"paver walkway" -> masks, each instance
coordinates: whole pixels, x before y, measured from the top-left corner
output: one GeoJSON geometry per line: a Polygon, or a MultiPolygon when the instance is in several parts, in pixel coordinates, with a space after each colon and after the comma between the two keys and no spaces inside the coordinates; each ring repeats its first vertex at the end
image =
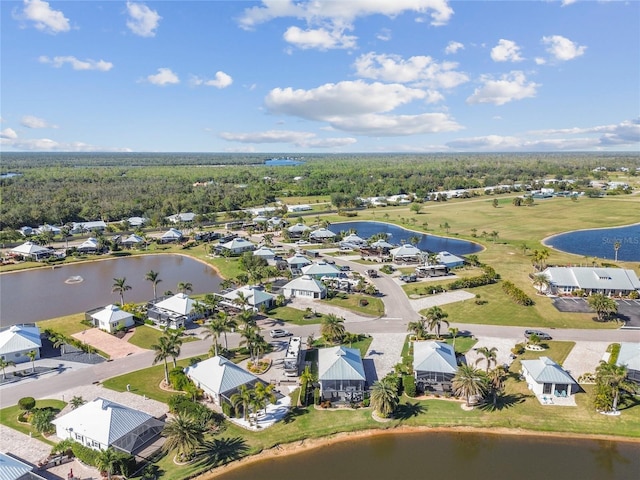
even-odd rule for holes
{"type": "Polygon", "coordinates": [[[393,371],[395,365],[401,361],[401,353],[407,334],[405,333],[386,333],[382,334],[374,334],[368,351],[363,360],[365,371],[369,384],[386,376],[389,372],[393,371]],[[374,367],[375,371],[370,368],[374,367]]]}
{"type": "Polygon", "coordinates": [[[111,359],[116,359],[147,351],[130,343],[125,339],[120,339],[112,335],[97,328],[92,328],[72,335],[73,337],[94,347],[108,354],[111,359]]]}

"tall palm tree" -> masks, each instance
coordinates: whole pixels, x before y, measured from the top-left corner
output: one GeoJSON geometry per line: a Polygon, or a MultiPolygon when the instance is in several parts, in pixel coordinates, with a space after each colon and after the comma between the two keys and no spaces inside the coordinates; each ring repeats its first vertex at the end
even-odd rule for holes
{"type": "Polygon", "coordinates": [[[169,385],[168,370],[168,366],[167,359],[172,356],[173,351],[172,349],[173,347],[170,340],[168,336],[160,336],[156,344],[151,345],[151,349],[155,352],[155,356],[152,365],[154,365],[162,361],[164,362],[165,383],[169,385]]]}
{"type": "Polygon", "coordinates": [[[408,331],[414,334],[417,340],[423,340],[426,336],[426,330],[424,317],[419,320],[414,322],[409,322],[407,326],[408,331]]]}
{"type": "Polygon", "coordinates": [[[442,324],[446,324],[447,327],[449,327],[449,323],[446,319],[449,315],[438,306],[433,306],[427,310],[426,315],[425,315],[428,328],[431,330],[435,330],[437,338],[440,339],[440,331],[442,324]]]}
{"type": "Polygon", "coordinates": [[[126,284],[126,276],[121,278],[114,278],[114,283],[112,287],[112,293],[119,293],[121,301],[121,306],[124,305],[124,292],[130,290],[131,290],[131,286],[126,284]]]}
{"type": "Polygon", "coordinates": [[[275,386],[274,384],[270,384],[266,385],[260,382],[256,384],[254,389],[254,393],[256,404],[258,408],[263,408],[266,415],[266,409],[268,404],[272,404],[276,402],[277,398],[274,392],[275,386]]]}
{"type": "Polygon", "coordinates": [[[49,339],[51,342],[53,347],[56,348],[60,348],[62,354],[64,355],[65,352],[64,347],[67,343],[68,341],[67,337],[60,333],[56,332],[53,333],[49,335],[49,339]]]}
{"type": "Polygon", "coordinates": [[[539,291],[537,292],[541,294],[546,291],[550,284],[550,281],[546,274],[542,273],[537,273],[539,274],[534,275],[533,282],[534,287],[539,291]]]}
{"type": "Polygon", "coordinates": [[[167,336],[170,348],[170,356],[172,357],[174,368],[178,367],[177,366],[177,358],[181,352],[181,347],[183,343],[182,334],[184,329],[180,329],[172,331],[166,330],[165,335],[167,336]]]}
{"type": "Polygon", "coordinates": [[[7,380],[6,379],[6,373],[5,369],[8,367],[17,365],[13,361],[5,360],[5,358],[0,356],[0,369],[2,370],[3,374],[3,379],[7,380]]]}
{"type": "Polygon", "coordinates": [[[193,286],[192,283],[188,282],[179,282],[177,286],[177,288],[178,292],[185,293],[185,295],[188,291],[190,294],[193,290],[193,286]]]}
{"type": "Polygon", "coordinates": [[[469,365],[463,364],[458,367],[458,371],[453,378],[452,383],[455,394],[466,398],[466,405],[470,407],[470,398],[473,396],[484,395],[487,388],[487,381],[484,372],[469,365]]]}
{"type": "Polygon", "coordinates": [[[456,339],[459,334],[459,329],[455,327],[450,327],[448,330],[451,336],[452,340],[452,347],[455,353],[455,343],[456,339]]]}
{"type": "Polygon", "coordinates": [[[602,361],[596,369],[596,384],[604,388],[610,394],[612,401],[610,407],[613,412],[617,411],[617,407],[620,397],[621,391],[636,392],[639,388],[634,384],[627,380],[628,370],[626,366],[602,361]]]}
{"type": "Polygon", "coordinates": [[[106,471],[108,480],[111,480],[111,476],[114,472],[116,467],[121,460],[121,458],[112,447],[109,447],[105,450],[101,450],[97,457],[97,467],[102,471],[106,471]]]}
{"type": "Polygon", "coordinates": [[[598,320],[603,321],[609,317],[615,314],[618,310],[618,306],[616,302],[612,299],[601,293],[597,293],[589,296],[587,302],[590,307],[596,312],[598,320]]]}
{"type": "Polygon", "coordinates": [[[69,403],[71,407],[71,409],[76,409],[85,404],[86,402],[83,398],[82,396],[73,396],[69,403]]]}
{"type": "Polygon", "coordinates": [[[35,359],[37,358],[38,354],[39,353],[35,350],[32,350],[26,353],[27,357],[28,356],[32,363],[32,373],[36,372],[35,371],[35,359]]]}
{"type": "Polygon", "coordinates": [[[489,371],[487,375],[488,379],[488,385],[492,395],[493,399],[493,403],[494,409],[497,405],[497,401],[499,394],[503,391],[504,387],[504,383],[508,374],[506,370],[503,366],[499,366],[489,371]]]}
{"type": "Polygon", "coordinates": [[[224,320],[218,317],[212,320],[208,323],[203,326],[205,332],[204,339],[211,337],[213,338],[213,342],[214,354],[216,357],[218,354],[218,344],[220,335],[226,331],[226,324],[224,320]]]}
{"type": "Polygon", "coordinates": [[[146,280],[151,282],[153,287],[153,298],[156,299],[157,297],[157,285],[162,281],[159,277],[159,272],[158,272],[151,270],[145,274],[145,280],[146,280]]]}
{"type": "Polygon", "coordinates": [[[230,400],[237,412],[238,407],[242,407],[243,413],[243,417],[245,421],[250,421],[250,406],[252,405],[254,396],[254,390],[250,388],[246,384],[240,386],[237,392],[230,397],[230,400]]]}
{"type": "Polygon", "coordinates": [[[481,357],[477,359],[475,363],[476,365],[482,361],[486,361],[486,373],[488,373],[491,366],[491,364],[497,364],[497,355],[498,349],[495,347],[481,347],[474,349],[481,357]]]}
{"type": "Polygon", "coordinates": [[[325,339],[330,342],[334,344],[339,343],[342,339],[345,333],[344,319],[339,317],[334,314],[328,314],[323,318],[321,326],[321,332],[325,339]]]}
{"type": "Polygon", "coordinates": [[[224,328],[223,332],[225,344],[225,350],[228,350],[227,332],[233,332],[237,327],[237,323],[234,317],[230,316],[226,311],[222,310],[218,312],[217,316],[223,324],[224,328]]]}
{"type": "Polygon", "coordinates": [[[236,296],[236,297],[233,301],[234,304],[238,306],[241,310],[246,310],[249,305],[250,305],[250,301],[249,297],[245,295],[242,291],[239,291],[236,296]]]}
{"type": "Polygon", "coordinates": [[[390,378],[386,377],[373,383],[371,390],[371,405],[374,411],[382,417],[386,418],[393,414],[399,403],[399,399],[397,391],[397,387],[393,381],[390,378]]]}
{"type": "Polygon", "coordinates": [[[614,248],[615,258],[616,263],[618,260],[618,252],[621,247],[621,242],[619,241],[615,241],[613,248],[614,248]]]}
{"type": "Polygon", "coordinates": [[[176,450],[178,458],[191,459],[196,451],[204,442],[205,427],[200,420],[188,415],[180,414],[166,422],[162,434],[167,438],[162,448],[166,451],[176,450]]]}

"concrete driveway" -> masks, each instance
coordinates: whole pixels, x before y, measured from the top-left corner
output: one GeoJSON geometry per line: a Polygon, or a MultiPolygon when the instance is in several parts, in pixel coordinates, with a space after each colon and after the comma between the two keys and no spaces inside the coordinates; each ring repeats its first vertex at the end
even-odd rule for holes
{"type": "MultiPolygon", "coordinates": [[[[478,337],[478,341],[470,351],[465,356],[468,365],[476,366],[477,361],[477,368],[486,369],[486,364],[485,357],[477,353],[476,349],[485,347],[489,349],[494,347],[497,348],[496,359],[496,365],[510,365],[512,361],[510,357],[511,351],[515,344],[522,341],[521,337],[506,338],[482,336],[483,337],[478,337]]],[[[491,368],[494,368],[493,364],[491,368]]]]}
{"type": "Polygon", "coordinates": [[[594,373],[596,368],[601,360],[605,359],[606,354],[606,350],[610,344],[609,342],[587,341],[576,342],[575,346],[571,351],[563,363],[563,368],[569,372],[576,381],[582,375],[586,373],[594,373]]]}
{"type": "Polygon", "coordinates": [[[131,333],[121,339],[97,328],[91,328],[72,335],[73,337],[98,349],[109,355],[111,359],[122,358],[131,355],[147,351],[128,342],[128,338],[133,334],[131,333]]]}

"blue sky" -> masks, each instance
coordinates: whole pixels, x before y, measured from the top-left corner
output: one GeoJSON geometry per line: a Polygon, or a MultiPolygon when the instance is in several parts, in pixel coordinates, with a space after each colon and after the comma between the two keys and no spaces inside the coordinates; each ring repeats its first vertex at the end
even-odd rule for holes
{"type": "Polygon", "coordinates": [[[1,101],[0,146],[3,151],[109,151],[346,153],[350,152],[640,151],[640,1],[543,1],[349,0],[181,1],[1,1],[1,101]]]}

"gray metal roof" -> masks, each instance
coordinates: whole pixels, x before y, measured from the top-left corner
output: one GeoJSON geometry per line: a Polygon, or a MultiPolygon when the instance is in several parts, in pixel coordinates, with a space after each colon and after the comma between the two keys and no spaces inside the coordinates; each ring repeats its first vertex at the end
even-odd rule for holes
{"type": "Polygon", "coordinates": [[[634,271],[629,269],[613,268],[569,267],[549,267],[543,272],[550,280],[553,285],[560,287],[572,287],[589,290],[623,290],[630,291],[640,289],[640,281],[634,271]]]}
{"type": "Polygon", "coordinates": [[[224,357],[219,356],[215,356],[211,358],[198,363],[185,369],[186,375],[193,379],[197,384],[205,386],[210,390],[218,394],[222,394],[237,388],[242,385],[252,382],[257,379],[257,377],[241,368],[224,357]]]}
{"type": "Polygon", "coordinates": [[[15,480],[19,479],[33,470],[33,468],[25,463],[6,454],[0,452],[0,480],[15,480]]]}
{"type": "Polygon", "coordinates": [[[527,371],[534,381],[538,383],[552,383],[556,384],[561,383],[576,384],[576,381],[559,365],[548,357],[542,356],[537,359],[531,360],[522,360],[521,362],[523,369],[527,371]]]}
{"type": "Polygon", "coordinates": [[[413,365],[414,371],[451,373],[455,373],[458,367],[454,350],[451,345],[443,342],[427,341],[413,342],[414,354],[414,358],[413,365]]]}
{"type": "Polygon", "coordinates": [[[316,293],[321,293],[326,291],[326,287],[318,280],[308,275],[303,275],[303,276],[295,278],[281,288],[286,289],[301,291],[308,291],[316,293]]]}
{"type": "Polygon", "coordinates": [[[342,346],[336,347],[319,349],[318,354],[318,376],[319,380],[367,380],[359,350],[342,346]]]}
{"type": "Polygon", "coordinates": [[[28,350],[41,348],[42,345],[40,335],[40,331],[38,327],[34,325],[14,325],[1,331],[0,332],[0,354],[5,355],[9,353],[25,351],[28,350]]]}
{"type": "Polygon", "coordinates": [[[621,346],[616,364],[619,365],[623,365],[627,367],[627,369],[632,370],[640,371],[640,343],[621,342],[621,346]]]}

